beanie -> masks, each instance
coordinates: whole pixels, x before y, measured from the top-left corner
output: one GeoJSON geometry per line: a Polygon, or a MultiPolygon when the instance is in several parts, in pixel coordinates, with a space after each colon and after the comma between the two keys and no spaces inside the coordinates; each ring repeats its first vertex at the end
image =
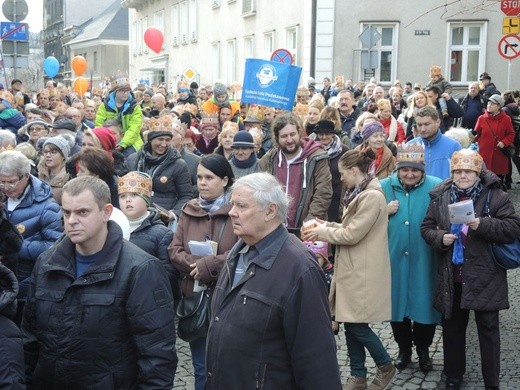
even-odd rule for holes
{"type": "Polygon", "coordinates": [[[57,147],[60,151],[64,158],[67,159],[70,155],[70,149],[68,141],[64,138],[60,136],[55,136],[57,137],[50,137],[45,140],[42,150],[44,149],[46,145],[51,144],[57,147]]]}
{"type": "Polygon", "coordinates": [[[313,242],[309,241],[302,242],[306,245],[309,250],[317,255],[321,255],[322,256],[327,260],[329,256],[328,251],[328,243],[323,241],[317,241],[313,242]]]}
{"type": "Polygon", "coordinates": [[[102,146],[102,147],[105,151],[109,151],[113,150],[116,146],[116,139],[113,133],[108,128],[102,127],[100,128],[95,128],[91,130],[94,135],[98,138],[102,146]]]}
{"type": "Polygon", "coordinates": [[[363,127],[361,131],[361,134],[364,141],[365,141],[371,136],[374,134],[379,133],[379,132],[384,133],[384,128],[382,124],[378,121],[374,121],[372,122],[366,123],[363,127]]]}
{"type": "Polygon", "coordinates": [[[214,96],[218,96],[222,95],[227,94],[227,86],[221,82],[217,82],[219,81],[215,82],[213,89],[213,92],[214,96]]]}

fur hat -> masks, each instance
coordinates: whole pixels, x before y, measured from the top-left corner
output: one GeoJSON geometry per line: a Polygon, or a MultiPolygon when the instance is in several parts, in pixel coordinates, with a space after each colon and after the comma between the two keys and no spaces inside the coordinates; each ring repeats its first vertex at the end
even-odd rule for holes
{"type": "Polygon", "coordinates": [[[368,138],[374,134],[381,132],[384,133],[384,128],[382,124],[378,121],[373,121],[367,123],[362,127],[361,132],[362,137],[364,141],[368,140],[368,138]]]}
{"type": "Polygon", "coordinates": [[[399,144],[397,147],[397,160],[396,169],[407,167],[415,168],[425,172],[424,146],[419,143],[409,145],[403,144],[399,144]]]}
{"type": "Polygon", "coordinates": [[[322,133],[320,134],[336,133],[335,126],[334,122],[333,122],[329,120],[319,120],[315,129],[314,128],[314,132],[317,134],[322,133]]]}
{"type": "Polygon", "coordinates": [[[455,170],[471,170],[476,172],[480,175],[482,168],[483,164],[483,160],[481,156],[478,152],[468,149],[462,149],[453,153],[451,160],[451,173],[455,170]]]}
{"type": "Polygon", "coordinates": [[[57,147],[60,151],[64,158],[67,159],[70,155],[70,149],[68,141],[64,138],[60,136],[55,136],[57,137],[50,137],[45,140],[42,150],[44,149],[46,145],[51,144],[57,147]]]}
{"type": "Polygon", "coordinates": [[[313,242],[309,241],[302,242],[306,245],[309,250],[317,255],[321,255],[322,256],[327,260],[329,256],[328,251],[328,243],[323,241],[317,241],[313,242]]]}
{"type": "Polygon", "coordinates": [[[152,189],[152,179],[148,174],[136,171],[132,171],[127,174],[123,176],[118,179],[118,194],[120,195],[124,193],[136,193],[140,196],[149,204],[151,203],[152,189]]]}
{"type": "Polygon", "coordinates": [[[255,148],[253,137],[249,132],[245,131],[240,131],[234,135],[233,141],[232,148],[255,148]]]}

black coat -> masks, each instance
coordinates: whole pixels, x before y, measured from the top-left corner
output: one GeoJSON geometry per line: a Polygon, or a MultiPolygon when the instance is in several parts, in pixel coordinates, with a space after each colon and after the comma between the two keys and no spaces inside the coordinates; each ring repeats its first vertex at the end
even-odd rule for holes
{"type": "MultiPolygon", "coordinates": [[[[476,230],[469,229],[464,251],[464,263],[462,269],[462,294],[460,308],[469,310],[494,311],[509,308],[508,291],[506,271],[495,264],[488,249],[488,242],[504,243],[511,242],[520,235],[520,217],[516,215],[514,207],[507,194],[500,189],[500,182],[497,176],[489,171],[484,171],[481,178],[484,187],[474,205],[476,217],[480,219],[480,224],[476,230]],[[488,191],[492,191],[492,198],[490,204],[490,218],[482,216],[483,210],[488,191]]],[[[434,303],[434,307],[442,313],[446,318],[450,318],[453,304],[454,277],[452,260],[453,245],[446,247],[442,244],[443,235],[450,232],[450,226],[448,208],[452,178],[442,182],[430,192],[431,202],[426,216],[421,227],[421,232],[424,239],[440,256],[434,303]]]]}
{"type": "Polygon", "coordinates": [[[0,263],[0,389],[19,390],[25,389],[25,369],[22,339],[21,332],[12,320],[13,317],[16,312],[16,299],[18,292],[18,282],[13,272],[0,263]]]}
{"type": "Polygon", "coordinates": [[[173,300],[169,283],[164,268],[158,260],[122,238],[122,231],[115,222],[109,221],[107,239],[96,260],[82,277],[75,278],[75,246],[67,236],[40,256],[33,270],[33,283],[25,310],[22,324],[28,379],[35,389],[100,389],[171,389],[177,364],[173,300]]]}
{"type": "Polygon", "coordinates": [[[267,390],[314,389],[341,390],[335,343],[332,331],[325,278],[319,266],[308,250],[294,235],[290,235],[284,227],[280,226],[270,234],[268,243],[263,247],[261,243],[257,244],[260,255],[253,257],[245,275],[235,288],[231,288],[238,253],[246,244],[240,240],[230,252],[226,265],[220,274],[214,293],[212,304],[212,319],[207,340],[206,366],[207,370],[206,390],[262,389],[267,390]]]}
{"type": "MultiPolygon", "coordinates": [[[[16,274],[17,264],[17,255],[21,248],[23,242],[23,238],[16,228],[5,216],[4,212],[0,208],[0,260],[12,271],[16,274]]],[[[0,207],[4,207],[2,203],[0,207]]]]}

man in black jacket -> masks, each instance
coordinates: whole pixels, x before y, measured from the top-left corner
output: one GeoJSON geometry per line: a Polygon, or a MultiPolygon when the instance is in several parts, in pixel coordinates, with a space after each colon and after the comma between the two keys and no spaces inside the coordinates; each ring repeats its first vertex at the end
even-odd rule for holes
{"type": "Polygon", "coordinates": [[[96,177],[82,176],[68,182],[63,188],[62,206],[66,236],[40,256],[33,270],[32,283],[22,325],[27,371],[27,383],[38,388],[71,389],[172,389],[177,363],[173,302],[171,289],[165,269],[158,260],[122,238],[122,232],[118,225],[109,220],[113,207],[110,203],[110,191],[106,183],[96,177]]]}

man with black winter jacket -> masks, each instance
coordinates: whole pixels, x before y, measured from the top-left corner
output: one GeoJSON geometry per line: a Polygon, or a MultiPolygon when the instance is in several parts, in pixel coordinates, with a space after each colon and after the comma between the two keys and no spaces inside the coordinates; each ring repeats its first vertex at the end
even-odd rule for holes
{"type": "Polygon", "coordinates": [[[122,232],[118,225],[109,220],[113,207],[110,203],[110,189],[101,179],[83,175],[68,182],[63,188],[62,206],[66,236],[39,257],[32,274],[32,283],[25,310],[22,325],[28,386],[49,389],[172,389],[177,363],[173,301],[171,287],[166,273],[160,261],[122,238],[122,232]]]}

